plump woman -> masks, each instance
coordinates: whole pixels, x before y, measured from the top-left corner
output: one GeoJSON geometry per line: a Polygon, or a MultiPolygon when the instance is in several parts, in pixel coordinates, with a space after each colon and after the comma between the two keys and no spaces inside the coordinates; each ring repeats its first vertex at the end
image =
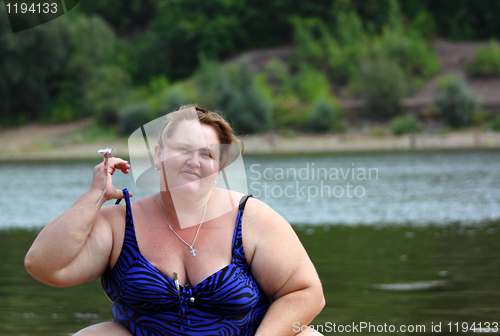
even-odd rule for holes
{"type": "MultiPolygon", "coordinates": [[[[118,170],[127,174],[132,167],[122,158],[110,158],[106,170],[103,163],[95,166],[92,185],[71,207],[45,227],[34,242],[25,259],[25,265],[29,273],[38,280],[53,286],[68,287],[101,277],[105,292],[112,301],[114,321],[90,326],[78,332],[77,336],[104,335],[133,336],[146,335],[244,335],[273,336],[298,335],[293,326],[309,324],[325,305],[321,284],[316,271],[300,241],[287,221],[263,202],[238,192],[216,187],[217,176],[231,163],[231,149],[240,145],[230,126],[219,114],[194,106],[188,106],[170,114],[154,148],[154,166],[159,176],[160,192],[130,203],[130,192],[118,190],[113,186],[111,176],[118,170]],[[105,201],[123,198],[126,204],[102,206],[105,201]],[[105,190],[104,196],[97,205],[96,201],[105,190]]],[[[298,334],[311,335],[319,333],[304,331],[298,334]]]]}

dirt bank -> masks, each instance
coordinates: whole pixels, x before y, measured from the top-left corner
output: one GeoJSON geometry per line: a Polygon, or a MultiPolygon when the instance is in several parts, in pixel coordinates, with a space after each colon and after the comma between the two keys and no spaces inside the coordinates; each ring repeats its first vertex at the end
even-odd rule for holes
{"type": "MultiPolygon", "coordinates": [[[[282,154],[305,153],[331,153],[354,152],[411,150],[435,150],[500,148],[500,133],[469,130],[451,132],[444,134],[433,134],[425,133],[413,135],[398,136],[384,135],[374,136],[352,131],[342,134],[312,135],[298,135],[291,137],[282,136],[272,132],[262,135],[254,135],[243,137],[245,148],[245,154],[282,154]]],[[[128,157],[127,139],[121,139],[108,142],[103,141],[85,142],[74,135],[92,123],[87,120],[67,124],[55,125],[29,125],[14,129],[0,130],[0,161],[38,160],[89,159],[101,157],[96,150],[105,147],[114,147],[113,156],[128,157]]]]}

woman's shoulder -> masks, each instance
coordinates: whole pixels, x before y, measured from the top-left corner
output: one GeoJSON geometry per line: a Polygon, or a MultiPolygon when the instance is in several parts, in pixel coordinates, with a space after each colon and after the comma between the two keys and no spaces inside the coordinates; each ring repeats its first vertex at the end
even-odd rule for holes
{"type": "Polygon", "coordinates": [[[115,204],[107,205],[102,207],[99,212],[99,216],[101,216],[113,226],[114,226],[118,223],[124,222],[124,221],[126,214],[126,205],[123,203],[119,204],[115,204]]]}
{"type": "MultiPolygon", "coordinates": [[[[101,208],[100,214],[104,216],[113,226],[118,225],[121,227],[125,222],[126,216],[126,202],[123,198],[119,204],[115,204],[107,205],[101,208]]],[[[150,205],[152,201],[158,197],[156,193],[136,200],[132,198],[130,200],[132,215],[142,211],[150,205]]]]}
{"type": "Polygon", "coordinates": [[[276,234],[283,230],[287,230],[291,227],[287,220],[271,207],[263,201],[250,196],[245,206],[245,210],[243,218],[243,226],[246,227],[247,232],[251,233],[254,238],[258,239],[271,233],[276,234]]]}
{"type": "Polygon", "coordinates": [[[217,204],[219,208],[224,208],[226,207],[223,205],[235,207],[237,208],[246,195],[246,194],[239,192],[231,190],[220,188],[212,188],[212,196],[217,204]]]}

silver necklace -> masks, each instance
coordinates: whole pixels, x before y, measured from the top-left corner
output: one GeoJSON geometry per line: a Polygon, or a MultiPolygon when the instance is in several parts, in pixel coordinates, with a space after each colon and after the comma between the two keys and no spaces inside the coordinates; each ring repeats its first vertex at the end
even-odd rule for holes
{"type": "Polygon", "coordinates": [[[165,221],[168,225],[171,231],[184,243],[191,249],[190,254],[191,252],[194,258],[196,255],[196,251],[193,246],[194,246],[196,240],[202,224],[204,219],[208,202],[205,205],[202,218],[200,223],[193,241],[192,244],[188,244],[185,240],[178,235],[172,227],[167,220],[163,211],[162,206],[161,193],[159,193],[159,204],[162,215],[165,221]]]}

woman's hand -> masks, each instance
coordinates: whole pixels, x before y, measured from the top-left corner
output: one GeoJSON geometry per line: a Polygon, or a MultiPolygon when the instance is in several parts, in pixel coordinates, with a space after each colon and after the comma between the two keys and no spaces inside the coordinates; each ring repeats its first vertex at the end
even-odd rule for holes
{"type": "MultiPolygon", "coordinates": [[[[91,184],[90,190],[98,190],[102,194],[106,190],[101,203],[102,204],[107,201],[113,199],[120,199],[124,197],[122,191],[115,188],[112,183],[112,176],[116,170],[121,170],[123,174],[128,174],[131,166],[128,162],[120,158],[111,157],[108,160],[106,169],[104,161],[97,165],[94,169],[92,185],[91,184]],[[107,174],[107,186],[105,184],[107,174]]],[[[131,192],[129,196],[133,196],[131,192]]]]}

